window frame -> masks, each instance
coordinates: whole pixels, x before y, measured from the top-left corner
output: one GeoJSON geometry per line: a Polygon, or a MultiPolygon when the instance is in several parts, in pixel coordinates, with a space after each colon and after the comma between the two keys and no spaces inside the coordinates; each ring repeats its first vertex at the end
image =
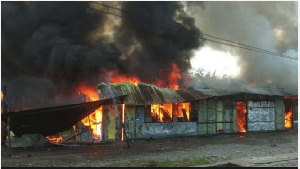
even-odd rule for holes
{"type": "MultiPolygon", "coordinates": [[[[174,113],[173,104],[175,104],[177,103],[173,103],[159,104],[155,104],[145,105],[144,110],[145,108],[144,123],[176,123],[181,122],[179,123],[184,122],[195,122],[197,121],[192,121],[190,120],[191,116],[190,118],[191,114],[191,102],[182,102],[176,104],[188,103],[189,103],[189,114],[187,115],[188,121],[173,121],[174,119],[174,113]],[[153,105],[159,105],[158,112],[160,113],[158,113],[160,117],[161,109],[160,105],[167,105],[165,104],[170,104],[172,108],[171,119],[171,121],[169,122],[161,122],[153,121],[153,119],[151,107],[153,105]],[[146,105],[147,107],[150,106],[150,113],[152,120],[151,122],[147,122],[146,119],[146,105]]],[[[147,118],[149,118],[148,116],[147,118]]]]}

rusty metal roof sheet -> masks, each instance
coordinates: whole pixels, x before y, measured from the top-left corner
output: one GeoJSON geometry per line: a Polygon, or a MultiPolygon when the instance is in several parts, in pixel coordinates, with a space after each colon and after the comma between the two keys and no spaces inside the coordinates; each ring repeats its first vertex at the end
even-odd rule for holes
{"type": "Polygon", "coordinates": [[[295,92],[291,92],[286,90],[281,91],[277,89],[270,88],[254,87],[256,88],[247,87],[243,89],[235,90],[206,89],[197,89],[189,87],[182,89],[176,91],[168,88],[161,89],[154,85],[144,83],[140,83],[136,86],[129,82],[122,82],[120,83],[102,83],[97,85],[98,92],[101,99],[106,99],[121,95],[127,95],[124,101],[125,104],[130,105],[142,105],[159,104],[174,103],[189,102],[214,97],[223,96],[234,95],[242,93],[256,94],[274,96],[295,96],[295,92]]]}
{"type": "Polygon", "coordinates": [[[184,90],[180,91],[176,91],[167,88],[161,89],[154,85],[143,83],[139,83],[136,87],[134,84],[127,82],[122,82],[120,83],[100,83],[97,87],[100,98],[100,99],[104,99],[111,98],[118,95],[118,93],[127,95],[127,96],[124,101],[126,105],[144,105],[157,104],[174,103],[187,102],[203,98],[200,94],[201,93],[195,94],[189,94],[184,90]],[[189,95],[191,95],[194,97],[189,97],[189,95]],[[109,91],[115,91],[113,92],[107,92],[109,91]]]}

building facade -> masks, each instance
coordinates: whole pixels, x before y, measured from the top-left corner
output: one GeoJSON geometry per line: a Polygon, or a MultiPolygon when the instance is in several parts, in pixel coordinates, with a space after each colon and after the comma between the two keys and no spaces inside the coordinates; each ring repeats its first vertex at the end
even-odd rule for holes
{"type": "Polygon", "coordinates": [[[112,98],[121,95],[127,95],[123,104],[107,105],[103,105],[102,139],[106,141],[115,141],[129,139],[161,138],[174,137],[200,136],[231,133],[238,133],[283,130],[297,129],[298,121],[298,112],[297,97],[290,93],[266,90],[262,90],[252,91],[246,90],[242,92],[206,89],[204,90],[197,90],[189,88],[176,91],[169,89],[161,89],[151,84],[140,83],[136,86],[130,83],[123,82],[109,84],[101,83],[97,87],[100,99],[112,98]]]}

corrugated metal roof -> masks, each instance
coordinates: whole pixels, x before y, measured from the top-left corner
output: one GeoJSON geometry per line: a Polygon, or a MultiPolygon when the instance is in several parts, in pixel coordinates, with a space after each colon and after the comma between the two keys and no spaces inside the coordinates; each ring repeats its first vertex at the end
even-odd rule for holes
{"type": "Polygon", "coordinates": [[[294,94],[296,93],[289,92],[286,90],[281,91],[273,88],[269,88],[255,87],[256,88],[247,87],[241,90],[230,90],[208,89],[197,89],[190,87],[182,89],[175,91],[171,89],[167,88],[161,89],[154,85],[143,83],[139,83],[137,87],[133,84],[128,82],[123,82],[119,83],[102,83],[97,86],[100,98],[105,99],[111,98],[122,95],[127,95],[124,101],[125,104],[130,105],[142,105],[159,104],[172,103],[189,102],[202,99],[205,99],[217,96],[221,96],[234,95],[242,93],[259,94],[263,95],[276,96],[298,96],[294,94]]]}
{"type": "Polygon", "coordinates": [[[101,99],[105,99],[110,98],[121,95],[127,95],[127,96],[124,101],[126,105],[147,105],[154,104],[175,103],[186,102],[196,100],[203,98],[204,97],[198,97],[200,96],[193,94],[192,96],[194,97],[189,97],[189,94],[185,94],[185,98],[181,94],[188,92],[184,90],[179,92],[180,91],[175,91],[167,88],[161,89],[154,85],[143,83],[139,83],[137,87],[133,84],[128,82],[122,82],[120,83],[100,83],[97,87],[100,98],[101,99]]]}
{"type": "Polygon", "coordinates": [[[245,87],[244,89],[232,90],[227,90],[209,89],[196,89],[196,91],[201,93],[207,97],[220,96],[233,95],[243,93],[256,94],[272,96],[298,96],[297,91],[295,91],[283,89],[270,88],[264,87],[245,87]]]}

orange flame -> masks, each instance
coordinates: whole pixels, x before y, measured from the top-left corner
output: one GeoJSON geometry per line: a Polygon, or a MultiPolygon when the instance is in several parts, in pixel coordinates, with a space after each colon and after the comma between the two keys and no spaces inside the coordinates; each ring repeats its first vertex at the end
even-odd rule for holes
{"type": "Polygon", "coordinates": [[[125,125],[124,127],[125,119],[125,104],[122,104],[122,142],[124,139],[124,129],[125,125]]]}
{"type": "Polygon", "coordinates": [[[78,89],[78,91],[82,92],[84,94],[88,97],[90,101],[95,101],[99,100],[99,94],[97,92],[96,88],[94,89],[89,88],[85,86],[80,86],[78,89]]]}
{"type": "Polygon", "coordinates": [[[83,122],[85,126],[90,126],[92,130],[92,135],[94,140],[95,139],[99,140],[101,139],[101,135],[102,119],[102,109],[103,107],[102,106],[96,110],[95,111],[95,112],[91,114],[87,117],[82,120],[82,124],[83,122]]]}
{"type": "MultiPolygon", "coordinates": [[[[168,77],[165,78],[167,79],[163,79],[153,83],[155,85],[159,87],[160,88],[170,88],[174,90],[178,90],[179,89],[178,80],[181,79],[180,71],[176,64],[173,63],[171,69],[167,68],[163,69],[160,69],[159,74],[160,77],[161,75],[161,78],[164,73],[168,73],[168,77]]],[[[134,76],[129,77],[123,74],[119,74],[117,70],[112,71],[108,71],[104,70],[104,71],[107,76],[111,75],[110,80],[108,80],[112,83],[125,82],[129,82],[137,86],[140,81],[141,81],[138,77],[134,76]]],[[[185,79],[189,80],[188,78],[185,79]]]]}
{"type": "Polygon", "coordinates": [[[2,91],[1,92],[1,104],[3,101],[4,95],[2,91]]]}
{"type": "Polygon", "coordinates": [[[177,120],[180,121],[189,121],[190,117],[190,103],[176,103],[174,104],[168,104],[158,105],[160,104],[155,105],[151,105],[151,109],[152,119],[153,122],[170,122],[172,121],[174,116],[177,116],[178,119],[177,120]],[[180,117],[181,120],[179,120],[180,117]],[[185,110],[185,114],[184,112],[185,110]]]}
{"type": "Polygon", "coordinates": [[[135,76],[129,77],[127,77],[127,76],[123,74],[119,74],[117,70],[112,71],[108,71],[104,70],[104,71],[107,76],[112,75],[110,78],[110,82],[112,83],[125,82],[129,82],[137,86],[140,81],[140,79],[135,76]]]}
{"type": "Polygon", "coordinates": [[[177,65],[173,63],[172,66],[172,70],[171,74],[170,74],[168,79],[170,84],[169,85],[168,87],[174,90],[178,90],[179,89],[178,80],[181,79],[180,71],[177,66],[177,65]]]}
{"type": "MultiPolygon", "coordinates": [[[[1,103],[3,103],[3,101],[4,95],[2,91],[1,92],[1,103]]],[[[3,104],[1,104],[1,113],[2,113],[4,106],[3,108],[3,104]]]]}
{"type": "Polygon", "coordinates": [[[246,132],[246,103],[244,102],[237,102],[237,124],[238,132],[246,132]]]}
{"type": "Polygon", "coordinates": [[[177,65],[173,63],[172,66],[172,70],[168,69],[169,68],[164,69],[160,69],[159,75],[161,75],[165,72],[170,72],[169,76],[168,74],[168,78],[167,82],[166,80],[161,80],[155,83],[155,85],[159,87],[160,88],[170,88],[174,90],[178,90],[179,89],[178,80],[181,79],[180,71],[177,66],[177,65]]]}
{"type": "Polygon", "coordinates": [[[285,114],[285,128],[287,129],[291,129],[292,127],[292,106],[287,113],[286,111],[285,114]]]}
{"type": "Polygon", "coordinates": [[[63,142],[62,141],[62,137],[60,132],[59,134],[58,134],[51,136],[46,137],[50,142],[59,143],[63,142]]]}

